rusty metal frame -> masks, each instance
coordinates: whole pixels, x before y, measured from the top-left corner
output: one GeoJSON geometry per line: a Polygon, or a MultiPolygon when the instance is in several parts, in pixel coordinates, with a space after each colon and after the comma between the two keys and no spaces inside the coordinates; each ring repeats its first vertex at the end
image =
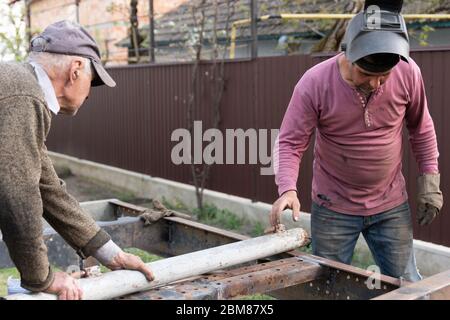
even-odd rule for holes
{"type": "Polygon", "coordinates": [[[418,282],[406,285],[374,299],[375,300],[450,300],[450,270],[431,276],[418,282]]]}
{"type": "MultiPolygon", "coordinates": [[[[230,299],[254,293],[265,293],[279,299],[450,299],[450,270],[416,283],[409,283],[383,275],[379,276],[380,284],[379,289],[369,289],[366,282],[374,274],[365,270],[298,251],[293,251],[251,262],[229,269],[185,280],[162,287],[124,297],[120,299],[230,299]]],[[[121,247],[135,247],[163,257],[168,257],[205,249],[247,239],[249,238],[236,233],[205,225],[192,220],[190,216],[175,212],[172,216],[164,218],[146,227],[139,217],[146,208],[115,200],[107,200],[105,209],[98,216],[103,218],[97,223],[110,234],[113,240],[121,247]]],[[[49,228],[44,231],[44,238],[48,248],[50,263],[59,266],[78,265],[78,256],[53,229],[49,228]]],[[[5,260],[3,256],[4,244],[0,239],[0,265],[4,267],[5,260]]]]}
{"type": "Polygon", "coordinates": [[[309,262],[305,262],[296,257],[237,268],[187,280],[175,285],[171,285],[120,298],[122,299],[154,300],[167,299],[185,299],[189,300],[193,299],[197,300],[202,299],[231,299],[239,296],[271,291],[302,283],[308,282],[321,277],[324,271],[320,265],[309,262]]]}
{"type": "MultiPolygon", "coordinates": [[[[400,286],[400,280],[380,275],[381,289],[369,290],[365,282],[372,274],[368,271],[344,264],[296,251],[292,251],[280,255],[269,257],[265,260],[251,262],[245,266],[213,275],[191,280],[127,297],[123,299],[227,299],[254,293],[267,293],[279,299],[370,299],[396,289],[400,286]],[[283,272],[277,272],[277,265],[283,265],[283,272]],[[303,267],[303,271],[299,272],[299,264],[303,267]],[[277,281],[270,280],[275,274],[277,281]],[[277,287],[277,283],[283,283],[282,287],[277,287]],[[299,273],[296,277],[291,276],[295,272],[299,273]],[[310,274],[314,273],[315,277],[309,278],[310,274]],[[297,262],[290,264],[293,258],[297,262]],[[248,269],[248,274],[242,271],[248,269]],[[243,286],[243,279],[247,280],[243,286]],[[217,282],[219,278],[224,281],[217,282]]],[[[177,216],[165,218],[158,223],[158,230],[165,230],[158,241],[139,241],[135,243],[138,248],[164,256],[170,256],[183,254],[246,239],[249,237],[232,232],[209,226],[177,216]]],[[[130,210],[141,211],[140,207],[116,202],[118,212],[132,214],[130,210]]],[[[154,235],[153,229],[147,232],[154,235]]]]}

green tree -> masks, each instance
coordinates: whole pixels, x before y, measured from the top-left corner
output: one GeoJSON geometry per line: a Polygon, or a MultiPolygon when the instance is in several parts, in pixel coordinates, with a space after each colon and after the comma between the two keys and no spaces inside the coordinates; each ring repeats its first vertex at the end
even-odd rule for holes
{"type": "Polygon", "coordinates": [[[26,24],[25,21],[25,6],[20,2],[13,5],[9,5],[3,1],[0,4],[0,15],[2,18],[0,21],[0,60],[8,60],[23,61],[27,54],[26,24]]]}

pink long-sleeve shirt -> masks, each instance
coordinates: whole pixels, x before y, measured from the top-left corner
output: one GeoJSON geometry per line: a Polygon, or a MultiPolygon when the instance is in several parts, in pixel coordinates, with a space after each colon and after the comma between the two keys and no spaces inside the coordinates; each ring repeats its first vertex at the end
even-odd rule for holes
{"type": "Polygon", "coordinates": [[[315,66],[306,72],[295,87],[291,100],[282,122],[276,154],[275,178],[280,195],[289,190],[297,190],[296,186],[301,160],[314,132],[316,137],[314,152],[312,192],[312,200],[317,203],[337,212],[348,214],[366,216],[376,214],[394,208],[407,200],[405,180],[402,174],[402,130],[404,120],[407,127],[413,152],[418,163],[420,173],[438,173],[438,155],[437,142],[433,122],[429,113],[423,81],[419,67],[411,58],[409,63],[402,61],[394,68],[386,82],[371,96],[367,104],[357,91],[344,81],[339,71],[338,58],[342,53],[315,66]]]}

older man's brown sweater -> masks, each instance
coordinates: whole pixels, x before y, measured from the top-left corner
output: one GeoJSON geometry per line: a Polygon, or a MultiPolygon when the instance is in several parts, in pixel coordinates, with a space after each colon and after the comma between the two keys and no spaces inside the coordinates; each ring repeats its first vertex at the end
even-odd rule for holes
{"type": "Polygon", "coordinates": [[[34,291],[42,291],[48,288],[53,280],[53,274],[50,267],[42,232],[42,217],[82,256],[90,256],[110,239],[109,235],[98,227],[93,219],[81,209],[78,202],[68,193],[56,174],[44,143],[50,128],[51,114],[47,107],[42,90],[39,85],[32,66],[28,64],[0,63],[0,227],[11,258],[20,272],[22,287],[34,291]]]}

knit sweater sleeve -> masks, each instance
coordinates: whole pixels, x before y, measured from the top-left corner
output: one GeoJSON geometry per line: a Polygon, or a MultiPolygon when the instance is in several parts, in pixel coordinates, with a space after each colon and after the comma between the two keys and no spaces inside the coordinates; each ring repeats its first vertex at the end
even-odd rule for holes
{"type": "Polygon", "coordinates": [[[84,258],[93,255],[101,247],[111,239],[109,235],[96,224],[95,220],[82,209],[76,199],[67,192],[64,181],[59,179],[54,169],[52,162],[48,155],[45,145],[42,146],[41,153],[41,176],[39,184],[44,210],[44,217],[49,224],[60,234],[71,247],[75,249],[80,256],[84,258]]]}
{"type": "Polygon", "coordinates": [[[35,98],[27,96],[13,96],[0,100],[0,223],[3,239],[8,248],[10,256],[20,273],[22,287],[34,291],[42,291],[48,288],[53,280],[53,274],[50,268],[42,233],[42,218],[43,206],[39,186],[39,182],[41,175],[41,149],[45,140],[44,116],[42,106],[35,98]]]}

